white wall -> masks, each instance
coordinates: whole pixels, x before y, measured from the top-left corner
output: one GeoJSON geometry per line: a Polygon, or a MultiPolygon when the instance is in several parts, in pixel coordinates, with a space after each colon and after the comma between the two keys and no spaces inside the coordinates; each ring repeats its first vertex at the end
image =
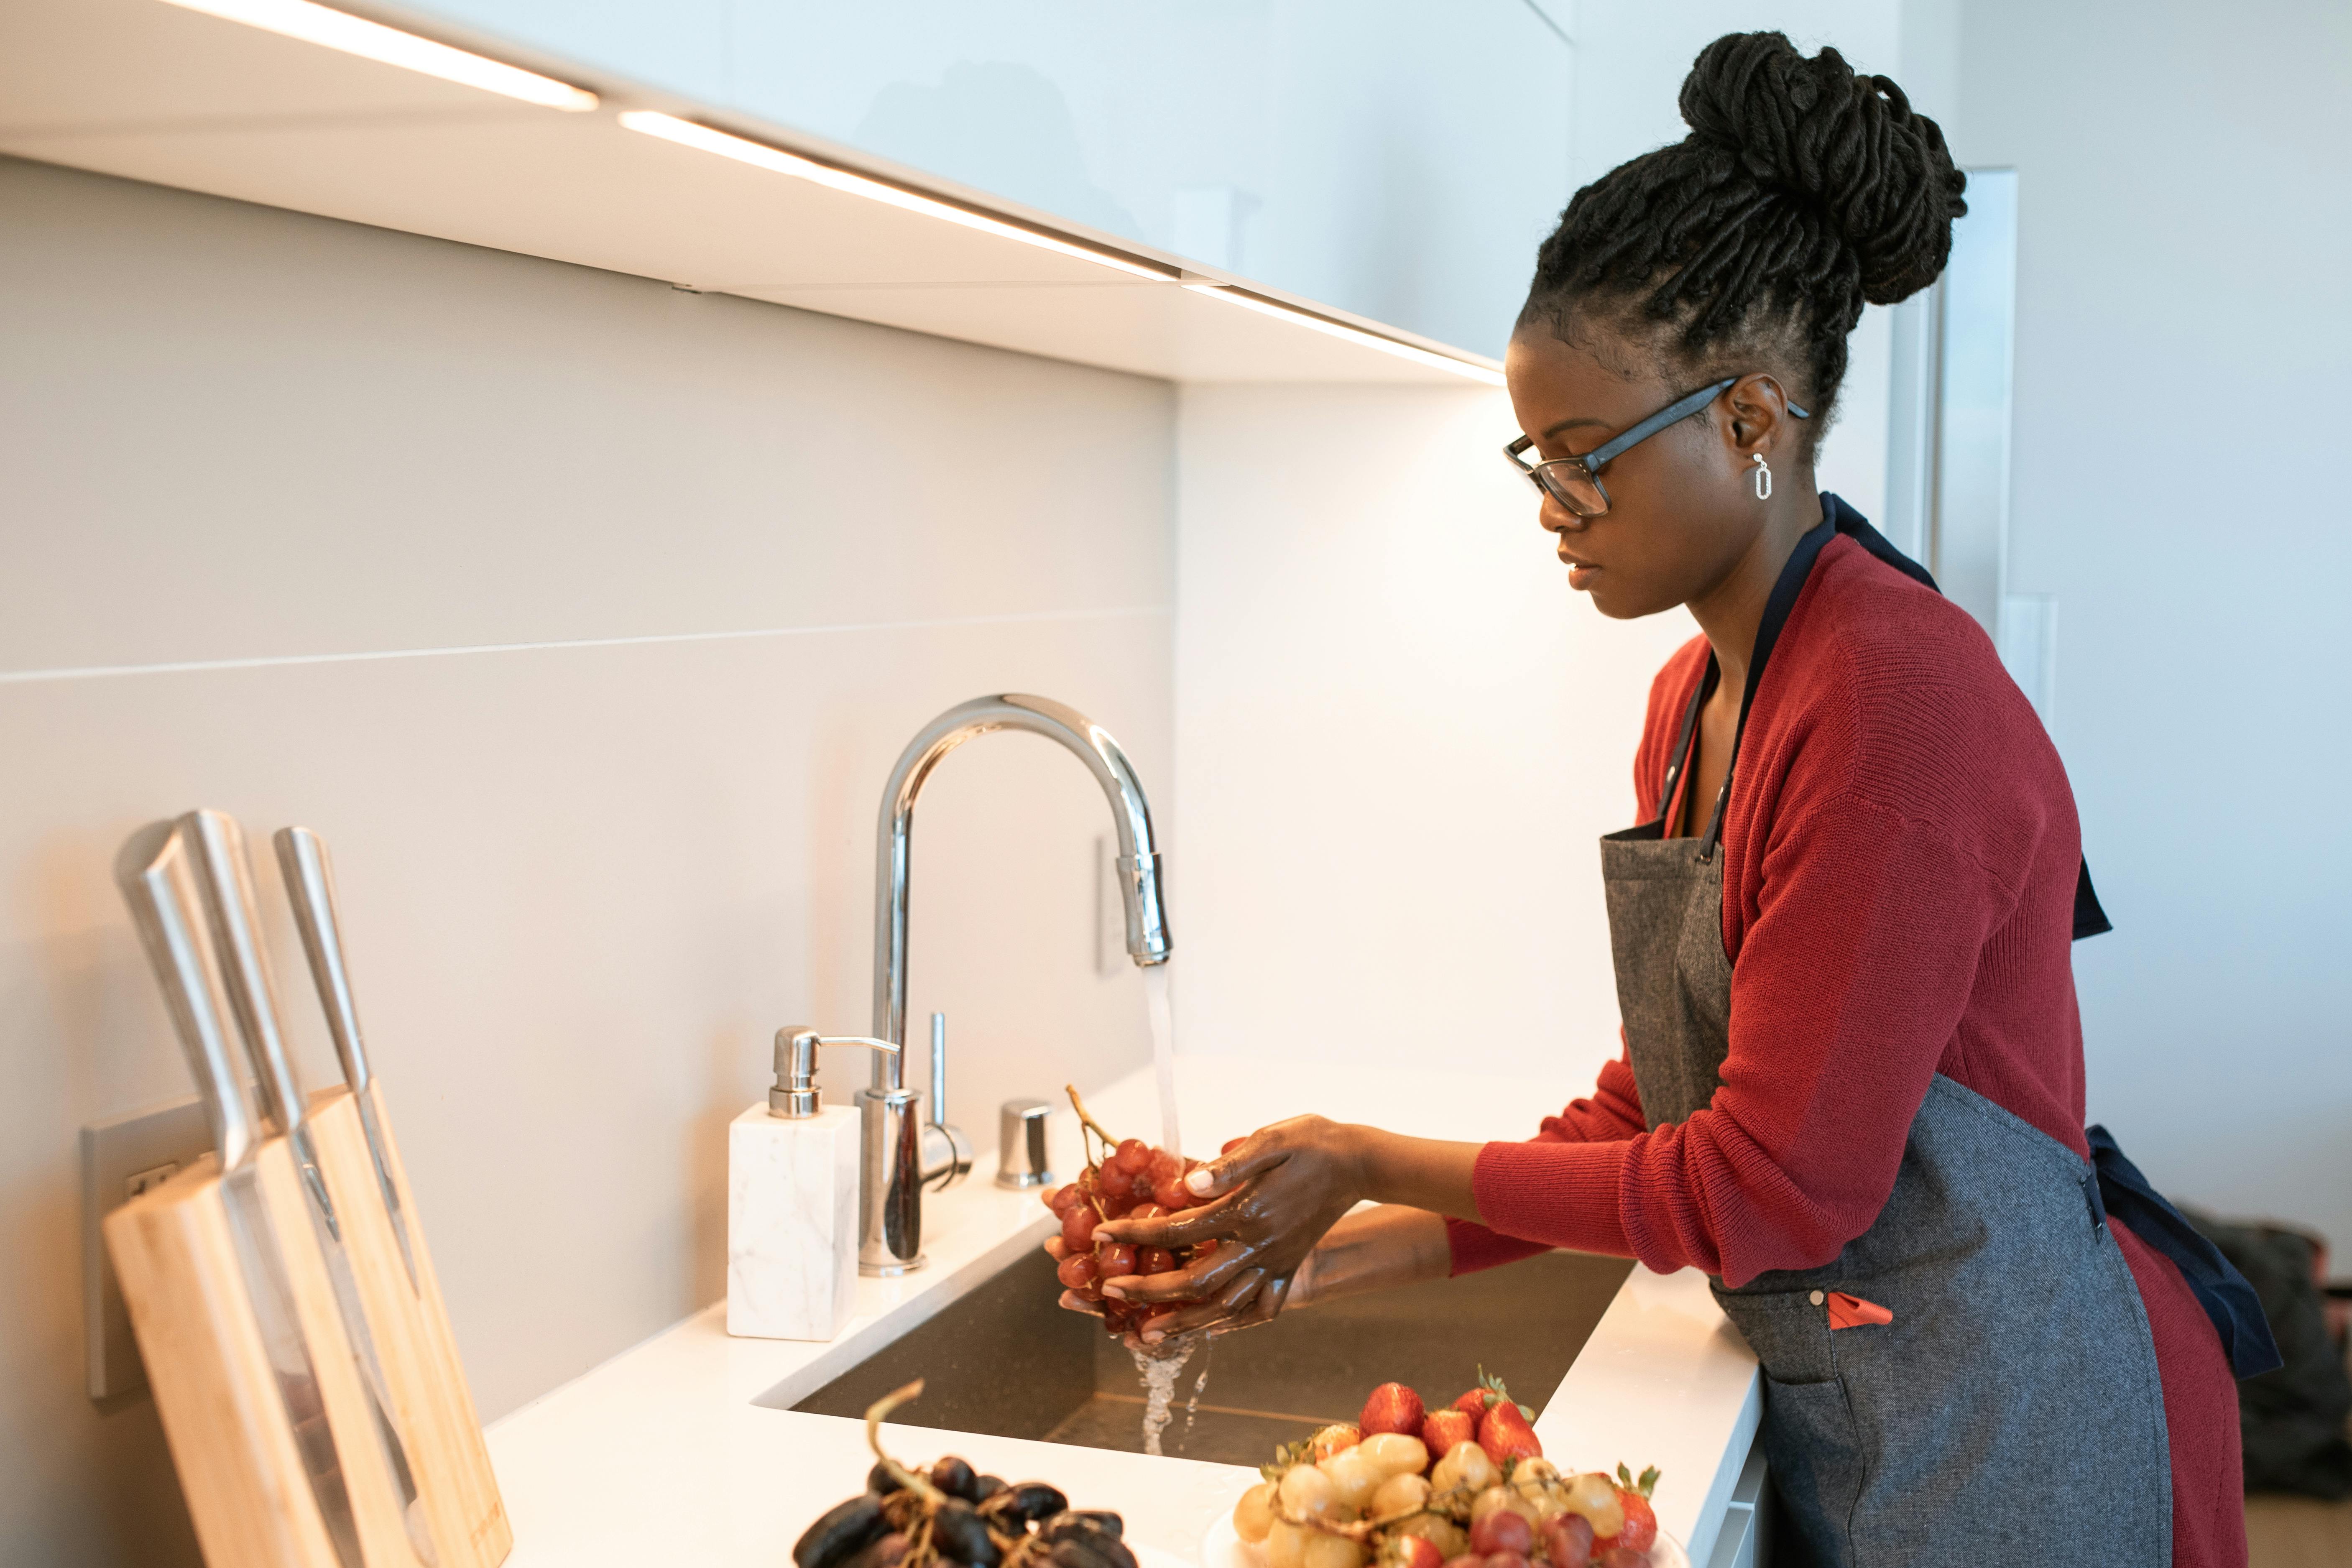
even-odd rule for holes
{"type": "Polygon", "coordinates": [[[1178,798],[1185,826],[1187,937],[1175,968],[1180,1036],[1190,1047],[1408,1068],[1439,1053],[1549,1084],[1586,1082],[1615,1048],[1617,1016],[1595,839],[1636,819],[1630,769],[1651,672],[1692,630],[1685,615],[1611,624],[1569,590],[1528,492],[1497,455],[1516,428],[1502,394],[1475,390],[1195,387],[1182,393],[1179,447],[1178,798]]]}
{"type": "Polygon", "coordinates": [[[2018,169],[2020,206],[2010,590],[2058,601],[2054,734],[2080,803],[2089,858],[2116,931],[2077,948],[2094,1120],[2104,1119],[2160,1187],[2189,1201],[2315,1225],[2352,1249],[2352,1037],[2342,985],[2352,861],[2336,801],[2352,758],[2336,688],[2352,571],[2352,445],[2337,409],[2352,331],[2340,294],[2352,271],[2352,195],[2339,166],[2352,136],[2352,13],[2335,0],[2276,0],[2220,11],[2178,0],[2127,5],[1963,0],[1955,144],[1965,162],[2018,169]]]}
{"type": "MultiPolygon", "coordinates": [[[[0,1560],[47,1564],[191,1562],[194,1553],[150,1402],[95,1409],[83,1394],[76,1128],[190,1089],[186,1071],[109,872],[115,847],[139,823],[206,803],[238,814],[255,837],[299,819],[334,846],[362,1008],[479,1404],[493,1417],[722,1294],[723,1124],[764,1088],[771,1031],[793,1019],[854,1031],[867,1024],[873,814],[897,750],[937,710],[985,690],[1044,691],[1086,709],[1127,742],[1149,787],[1171,795],[1171,391],[1163,385],[613,276],[4,160],[0,168],[0,1560]]],[[[941,767],[919,811],[911,1006],[949,1011],[958,1068],[951,1113],[987,1145],[998,1099],[1116,1077],[1146,1051],[1139,982],[1094,973],[1093,839],[1108,826],[1093,781],[1057,747],[1021,736],[981,742],[941,767]]],[[[268,909],[310,1082],[331,1068],[278,898],[268,909]]]]}

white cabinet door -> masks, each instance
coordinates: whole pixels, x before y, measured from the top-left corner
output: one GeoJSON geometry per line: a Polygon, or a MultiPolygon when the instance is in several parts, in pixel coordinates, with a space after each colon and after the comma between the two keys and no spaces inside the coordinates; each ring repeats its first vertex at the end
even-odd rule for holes
{"type": "Polygon", "coordinates": [[[433,8],[462,22],[869,152],[1089,227],[1142,241],[1214,268],[1483,353],[1500,353],[1540,241],[1569,196],[1572,49],[1553,16],[1520,0],[1205,0],[1180,6],[1107,5],[1093,0],[441,0],[433,8]]]}

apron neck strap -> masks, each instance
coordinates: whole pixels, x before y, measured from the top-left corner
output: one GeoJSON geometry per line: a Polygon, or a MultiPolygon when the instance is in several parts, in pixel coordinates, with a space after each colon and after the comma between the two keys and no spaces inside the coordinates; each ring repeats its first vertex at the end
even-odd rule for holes
{"type": "Polygon", "coordinates": [[[1664,832],[1670,829],[1677,792],[1691,757],[1693,737],[1700,712],[1717,684],[1720,673],[1711,652],[1700,680],[1688,702],[1668,759],[1668,764],[1654,816],[1664,832]]]}
{"type": "MultiPolygon", "coordinates": [[[[1770,655],[1824,545],[1840,531],[1841,513],[1862,521],[1833,495],[1823,494],[1823,520],[1801,536],[1780,574],[1767,602],[1748,666],[1729,759],[1695,858],[1703,863],[1711,859],[1720,838],[1722,826],[1747,719],[1770,655]]],[[[1717,674],[1717,662],[1710,653],[1709,675],[1717,674]]],[[[1702,680],[1702,694],[1712,682],[1702,680]]],[[[1698,710],[1695,701],[1691,716],[1698,710]]]]}

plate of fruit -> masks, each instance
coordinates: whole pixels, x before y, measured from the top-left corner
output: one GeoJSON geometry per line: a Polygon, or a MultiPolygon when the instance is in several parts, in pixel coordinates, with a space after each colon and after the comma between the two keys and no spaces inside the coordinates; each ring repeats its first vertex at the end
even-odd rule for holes
{"type": "Polygon", "coordinates": [[[1650,1500],[1658,1471],[1565,1472],[1544,1457],[1528,1412],[1481,1368],[1478,1384],[1448,1406],[1428,1410],[1415,1391],[1393,1382],[1373,1391],[1358,1423],[1328,1425],[1303,1441],[1278,1447],[1262,1476],[1211,1529],[1202,1544],[1202,1568],[1689,1568],[1681,1546],[1659,1530],[1650,1500]]]}
{"type": "Polygon", "coordinates": [[[881,1447],[879,1426],[891,1410],[921,1394],[919,1379],[878,1401],[866,1413],[867,1442],[877,1458],[865,1491],[831,1508],[807,1527],[792,1550],[794,1568],[1163,1568],[1164,1556],[1139,1552],[1124,1542],[1124,1521],[1116,1511],[1074,1509],[1061,1489],[1045,1481],[1011,1482],[978,1472],[964,1459],[950,1455],[923,1468],[902,1465],[881,1447]]]}

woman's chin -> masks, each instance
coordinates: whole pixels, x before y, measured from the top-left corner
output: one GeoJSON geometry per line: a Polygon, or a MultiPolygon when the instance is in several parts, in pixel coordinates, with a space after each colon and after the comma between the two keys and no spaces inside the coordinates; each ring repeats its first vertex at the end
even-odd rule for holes
{"type": "Polygon", "coordinates": [[[1608,618],[1627,621],[1643,618],[1677,607],[1680,600],[1661,601],[1657,595],[1630,591],[1624,583],[1609,583],[1606,573],[1596,573],[1591,585],[1580,590],[1591,602],[1596,610],[1608,618]]]}

